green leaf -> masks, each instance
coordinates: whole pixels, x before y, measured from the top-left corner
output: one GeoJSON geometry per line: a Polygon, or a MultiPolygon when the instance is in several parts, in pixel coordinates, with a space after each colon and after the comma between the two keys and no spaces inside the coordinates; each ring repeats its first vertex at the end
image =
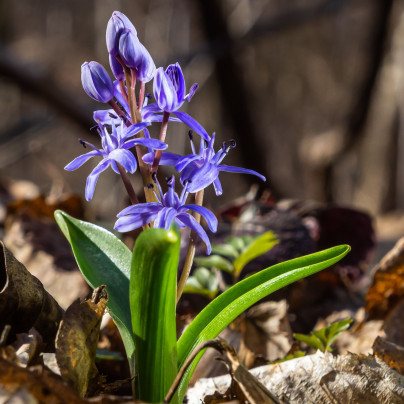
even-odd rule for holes
{"type": "Polygon", "coordinates": [[[299,334],[294,334],[294,338],[305,343],[314,349],[318,349],[324,352],[331,351],[331,345],[336,339],[342,331],[348,329],[353,320],[349,318],[347,318],[341,321],[335,322],[324,328],[311,332],[311,335],[299,334]]]}
{"type": "Polygon", "coordinates": [[[269,231],[254,239],[251,242],[234,261],[233,263],[235,271],[235,276],[238,277],[244,267],[251,261],[257,257],[265,253],[274,247],[279,242],[277,238],[273,233],[269,231]]]}
{"type": "Polygon", "coordinates": [[[295,339],[301,342],[305,343],[309,346],[317,350],[325,351],[325,347],[323,343],[320,339],[313,335],[308,335],[304,334],[294,333],[293,336],[295,339]]]}
{"type": "Polygon", "coordinates": [[[275,364],[285,362],[289,360],[298,358],[302,357],[306,355],[306,352],[299,350],[294,353],[286,356],[284,358],[268,362],[270,363],[268,364],[275,364]]]}
{"type": "MultiPolygon", "coordinates": [[[[178,366],[181,367],[186,359],[199,343],[214,338],[241,313],[259,300],[273,292],[298,280],[313,274],[337,262],[350,251],[350,246],[342,245],[275,265],[241,281],[220,295],[201,311],[186,329],[178,342],[178,366]]],[[[180,383],[179,393],[182,400],[190,377],[203,352],[195,358],[180,383]]]]}
{"type": "Polygon", "coordinates": [[[242,252],[242,251],[245,247],[246,244],[242,237],[234,237],[232,236],[227,238],[226,243],[230,245],[239,252],[238,253],[238,254],[242,252]]]}
{"type": "Polygon", "coordinates": [[[238,257],[239,253],[232,245],[228,244],[213,244],[212,247],[212,253],[214,254],[218,254],[231,259],[234,259],[238,257]]]}
{"type": "Polygon", "coordinates": [[[195,263],[199,266],[203,266],[209,268],[216,268],[233,274],[234,268],[231,262],[230,262],[226,259],[218,255],[209,255],[211,256],[203,257],[199,257],[195,258],[195,263]]]}
{"type": "Polygon", "coordinates": [[[180,245],[180,235],[174,231],[157,228],[152,228],[142,232],[137,239],[134,248],[131,267],[130,290],[130,302],[133,331],[135,336],[136,378],[135,398],[147,402],[162,402],[177,375],[176,324],[176,284],[180,245]]]}
{"type": "Polygon", "coordinates": [[[134,342],[131,323],[129,304],[129,285],[131,254],[130,250],[113,234],[101,227],[72,217],[63,211],[57,210],[55,214],[55,219],[71,246],[79,268],[88,284],[94,289],[101,285],[106,285],[109,298],[107,307],[118,328],[121,335],[132,372],[134,368],[134,342]]]}
{"type": "Polygon", "coordinates": [[[219,291],[218,280],[215,274],[206,268],[200,267],[195,270],[192,276],[190,276],[187,280],[183,293],[196,293],[205,296],[211,300],[217,295],[219,291]]]}

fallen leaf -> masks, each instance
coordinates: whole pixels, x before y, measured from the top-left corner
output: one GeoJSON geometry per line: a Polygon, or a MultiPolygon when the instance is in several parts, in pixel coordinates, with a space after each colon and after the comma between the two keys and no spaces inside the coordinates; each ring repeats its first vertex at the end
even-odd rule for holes
{"type": "Polygon", "coordinates": [[[41,335],[33,328],[27,333],[23,333],[15,335],[17,339],[13,344],[16,351],[17,362],[20,366],[25,367],[33,363],[39,356],[43,348],[43,344],[41,335]]]}
{"type": "MultiPolygon", "coordinates": [[[[404,377],[391,368],[382,360],[376,356],[366,355],[347,354],[334,357],[329,353],[323,353],[317,350],[317,353],[277,364],[264,366],[250,370],[251,374],[279,397],[280,401],[284,403],[292,402],[297,404],[318,403],[364,403],[368,404],[393,403],[397,404],[404,403],[404,377]]],[[[199,404],[204,397],[217,391],[224,392],[229,388],[231,381],[230,376],[221,376],[213,379],[202,379],[187,391],[188,404],[199,404]]]]}
{"type": "Polygon", "coordinates": [[[243,364],[248,368],[253,367],[256,363],[257,358],[264,358],[267,362],[284,357],[290,349],[293,341],[291,328],[288,319],[288,306],[285,299],[278,302],[268,302],[260,304],[251,308],[242,316],[236,320],[236,327],[242,331],[242,338],[238,355],[243,364]]]}
{"type": "Polygon", "coordinates": [[[94,290],[92,298],[81,303],[79,300],[75,301],[66,311],[61,322],[56,338],[56,359],[63,379],[82,397],[86,394],[89,384],[90,379],[95,375],[96,369],[94,364],[99,336],[100,324],[107,304],[108,298],[105,286],[101,286],[94,290]]]}
{"type": "Polygon", "coordinates": [[[107,396],[99,396],[88,399],[84,399],[78,396],[61,378],[50,371],[40,366],[28,368],[23,368],[0,357],[0,403],[30,403],[53,404],[118,404],[122,403],[131,404],[135,404],[131,397],[107,396]]]}
{"type": "Polygon", "coordinates": [[[383,329],[387,339],[391,342],[404,346],[404,325],[403,321],[404,313],[404,298],[396,305],[392,309],[387,315],[384,320],[383,329]]]}
{"type": "Polygon", "coordinates": [[[373,269],[373,281],[366,295],[366,310],[370,319],[383,319],[389,312],[404,296],[404,236],[396,244],[382,259],[373,269]]]}
{"type": "Polygon", "coordinates": [[[41,335],[48,349],[54,349],[54,341],[58,326],[63,314],[63,311],[56,301],[44,288],[41,282],[28,271],[8,250],[1,241],[0,244],[0,250],[2,254],[0,261],[0,331],[7,325],[11,325],[12,328],[10,336],[14,336],[18,333],[25,332],[34,327],[41,335]]]}
{"type": "Polygon", "coordinates": [[[386,362],[391,368],[395,370],[402,375],[404,374],[404,347],[396,344],[380,337],[377,337],[373,345],[374,354],[386,362]]]}

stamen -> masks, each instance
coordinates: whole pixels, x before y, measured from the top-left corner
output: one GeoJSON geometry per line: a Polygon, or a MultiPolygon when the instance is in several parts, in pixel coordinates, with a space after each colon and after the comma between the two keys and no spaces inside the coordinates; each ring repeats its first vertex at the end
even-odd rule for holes
{"type": "Polygon", "coordinates": [[[184,187],[181,193],[180,197],[180,201],[181,205],[184,205],[186,200],[189,193],[188,191],[187,193],[187,188],[189,183],[191,183],[191,180],[188,179],[184,181],[184,187]]]}
{"type": "Polygon", "coordinates": [[[80,144],[85,148],[87,147],[85,142],[81,139],[79,139],[80,144]]]}
{"type": "Polygon", "coordinates": [[[115,119],[117,118],[117,115],[113,113],[110,112],[109,115],[110,118],[115,119]]]}
{"type": "Polygon", "coordinates": [[[165,179],[168,187],[171,187],[173,183],[173,177],[168,178],[167,176],[165,179]]]}
{"type": "Polygon", "coordinates": [[[157,176],[155,172],[152,173],[152,178],[155,183],[157,183],[157,176]]]}
{"type": "Polygon", "coordinates": [[[153,98],[152,97],[151,93],[146,93],[145,96],[145,98],[149,99],[153,98]]]}
{"type": "Polygon", "coordinates": [[[147,183],[147,188],[150,189],[154,189],[154,188],[153,184],[149,183],[148,185],[147,183]]]}

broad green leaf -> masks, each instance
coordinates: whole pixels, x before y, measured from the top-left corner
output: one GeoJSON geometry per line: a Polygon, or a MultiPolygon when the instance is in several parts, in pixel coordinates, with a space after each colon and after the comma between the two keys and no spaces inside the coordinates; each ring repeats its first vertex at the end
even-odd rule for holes
{"type": "Polygon", "coordinates": [[[88,284],[94,289],[101,285],[106,285],[109,298],[107,307],[118,328],[121,335],[132,371],[133,371],[134,345],[129,306],[129,285],[131,254],[130,250],[114,235],[103,228],[87,222],[73,218],[65,212],[58,210],[55,214],[55,219],[71,246],[79,268],[88,284]]]}
{"type": "Polygon", "coordinates": [[[273,233],[269,231],[263,234],[257,238],[252,241],[233,262],[235,272],[235,276],[238,277],[244,267],[251,261],[257,257],[265,253],[274,247],[279,242],[277,238],[273,233]]]}
{"type": "Polygon", "coordinates": [[[177,375],[176,324],[176,286],[180,244],[180,235],[173,230],[166,230],[158,228],[152,228],[142,232],[137,239],[134,248],[131,267],[130,288],[130,302],[133,331],[135,337],[136,377],[135,397],[146,402],[162,402],[177,375]]]}
{"type": "MultiPolygon", "coordinates": [[[[241,281],[220,295],[201,311],[186,329],[178,342],[178,365],[180,369],[186,359],[199,343],[214,338],[242,312],[267,295],[302,278],[306,277],[326,268],[342,259],[350,250],[350,246],[342,245],[275,265],[241,281]]],[[[203,352],[200,353],[189,367],[180,384],[179,391],[180,399],[183,398],[190,377],[203,352]]]]}
{"type": "Polygon", "coordinates": [[[226,259],[218,255],[209,255],[211,256],[203,257],[199,257],[195,258],[195,262],[198,266],[202,266],[210,268],[215,268],[231,273],[233,273],[234,268],[231,262],[230,262],[226,259]]]}
{"type": "Polygon", "coordinates": [[[219,291],[218,280],[216,275],[212,272],[206,268],[200,267],[195,270],[192,276],[190,276],[187,280],[183,293],[196,293],[205,296],[211,300],[216,297],[219,291]]]}
{"type": "Polygon", "coordinates": [[[232,245],[228,244],[224,243],[226,244],[213,244],[212,247],[212,253],[215,254],[219,254],[225,257],[232,259],[234,259],[238,257],[239,253],[232,245]]]}

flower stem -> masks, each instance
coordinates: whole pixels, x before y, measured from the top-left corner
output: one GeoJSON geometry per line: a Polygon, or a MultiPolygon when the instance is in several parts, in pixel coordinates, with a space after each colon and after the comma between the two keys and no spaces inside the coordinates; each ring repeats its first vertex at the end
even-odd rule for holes
{"type": "MultiPolygon", "coordinates": [[[[136,72],[132,69],[129,70],[125,65],[124,70],[126,85],[128,91],[129,105],[132,124],[142,121],[141,115],[137,107],[135,92],[136,72]]],[[[144,188],[145,197],[147,202],[155,202],[155,197],[153,193],[147,186],[150,183],[152,183],[152,178],[147,166],[143,161],[142,157],[144,156],[145,152],[142,146],[137,145],[135,148],[140,172],[142,177],[144,188]]],[[[140,138],[143,131],[142,131],[135,136],[140,138]]]]}
{"type": "MultiPolygon", "coordinates": [[[[117,113],[118,117],[124,116],[126,118],[126,116],[125,114],[115,101],[112,98],[108,103],[115,112],[117,113]]],[[[131,124],[125,119],[125,125],[128,126],[131,124]]]]}
{"type": "Polygon", "coordinates": [[[129,104],[128,97],[125,86],[124,87],[124,82],[123,80],[119,80],[119,85],[121,92],[122,95],[125,101],[129,104]]]}
{"type": "MultiPolygon", "coordinates": [[[[116,162],[120,175],[131,202],[134,205],[139,203],[139,201],[133,188],[129,178],[126,171],[122,165],[117,162],[116,162]]],[[[145,230],[149,228],[147,224],[142,226],[143,230],[145,230]]]]}
{"type": "Polygon", "coordinates": [[[131,203],[134,205],[139,203],[139,201],[133,188],[129,178],[126,171],[122,165],[117,162],[116,163],[120,174],[126,190],[130,199],[131,203]]]}
{"type": "MultiPolygon", "coordinates": [[[[167,129],[169,118],[170,113],[168,112],[164,112],[161,128],[160,132],[159,141],[164,142],[166,137],[167,129]]],[[[162,150],[156,150],[154,159],[151,171],[152,173],[156,173],[158,168],[159,163],[162,155],[162,150]]]]}
{"type": "MultiPolygon", "coordinates": [[[[195,254],[197,235],[192,229],[191,231],[189,241],[188,248],[185,259],[184,265],[179,282],[177,288],[177,304],[184,289],[187,280],[189,276],[195,254]]],[[[202,206],[203,202],[204,192],[204,188],[195,194],[195,204],[201,206],[202,206]]],[[[194,211],[194,217],[199,224],[200,220],[200,214],[194,211]]]]}

